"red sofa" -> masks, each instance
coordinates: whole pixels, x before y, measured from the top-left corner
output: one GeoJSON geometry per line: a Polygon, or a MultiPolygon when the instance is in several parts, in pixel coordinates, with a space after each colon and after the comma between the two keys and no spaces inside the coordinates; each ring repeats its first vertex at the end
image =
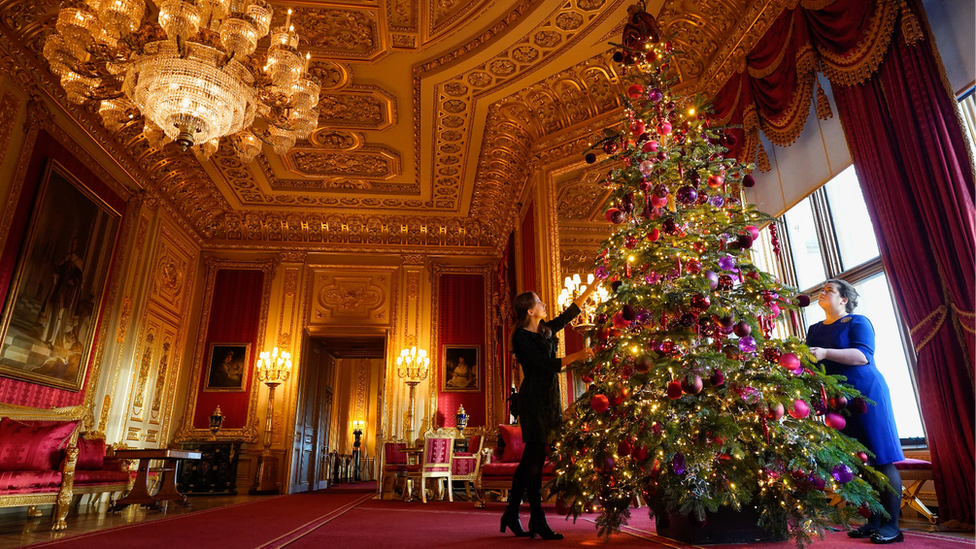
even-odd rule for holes
{"type": "Polygon", "coordinates": [[[65,518],[75,495],[108,492],[121,492],[129,487],[130,477],[122,462],[113,458],[106,458],[105,440],[78,437],[87,411],[81,406],[46,409],[37,409],[0,403],[0,501],[0,507],[28,506],[28,517],[40,516],[38,505],[55,504],[53,531],[66,528],[65,518]]]}
{"type": "MultiPolygon", "coordinates": [[[[488,491],[499,491],[502,501],[506,501],[514,473],[521,459],[524,446],[521,435],[521,428],[517,425],[498,425],[498,432],[489,432],[485,434],[484,447],[480,454],[480,460],[474,484],[478,499],[476,507],[484,507],[487,500],[488,491]],[[503,444],[496,444],[500,433],[503,444]]],[[[543,486],[554,477],[554,466],[546,459],[543,470],[543,486]]]]}

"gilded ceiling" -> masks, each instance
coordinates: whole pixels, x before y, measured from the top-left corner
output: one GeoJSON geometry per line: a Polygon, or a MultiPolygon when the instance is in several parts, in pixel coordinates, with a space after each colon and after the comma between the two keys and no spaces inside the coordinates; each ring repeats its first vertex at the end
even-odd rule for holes
{"type": "MultiPolygon", "coordinates": [[[[249,164],[240,161],[226,140],[206,163],[172,145],[154,150],[143,135],[141,118],[111,134],[99,122],[94,103],[80,107],[68,103],[40,53],[45,37],[52,32],[59,4],[55,0],[0,1],[0,53],[17,80],[57,103],[111,155],[120,168],[162,200],[201,244],[208,247],[271,248],[292,246],[342,250],[409,250],[464,254],[497,254],[513,225],[522,191],[538,170],[558,172],[558,220],[573,232],[562,245],[564,251],[588,246],[603,233],[599,208],[605,198],[598,173],[586,170],[580,156],[593,132],[616,120],[624,87],[608,42],[618,40],[631,0],[352,0],[273,2],[276,23],[287,7],[295,7],[294,24],[312,58],[311,70],[322,82],[319,129],[282,157],[268,147],[249,164]]],[[[781,9],[797,0],[658,0],[647,3],[681,54],[675,65],[683,87],[714,94],[729,75],[742,67],[745,54],[781,9]]]]}

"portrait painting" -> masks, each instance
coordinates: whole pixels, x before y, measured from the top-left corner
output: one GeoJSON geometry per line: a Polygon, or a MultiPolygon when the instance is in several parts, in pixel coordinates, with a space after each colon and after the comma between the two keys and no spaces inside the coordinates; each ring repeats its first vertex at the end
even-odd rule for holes
{"type": "Polygon", "coordinates": [[[210,348],[208,366],[204,391],[209,392],[244,392],[247,379],[250,347],[250,343],[211,343],[210,348]]]}
{"type": "Polygon", "coordinates": [[[2,322],[0,326],[0,375],[73,391],[80,390],[93,348],[100,307],[117,245],[121,215],[55,161],[49,160],[43,174],[14,272],[4,303],[2,322]]]}
{"type": "Polygon", "coordinates": [[[479,392],[481,388],[481,376],[478,346],[459,346],[445,345],[443,351],[442,392],[479,392]]]}

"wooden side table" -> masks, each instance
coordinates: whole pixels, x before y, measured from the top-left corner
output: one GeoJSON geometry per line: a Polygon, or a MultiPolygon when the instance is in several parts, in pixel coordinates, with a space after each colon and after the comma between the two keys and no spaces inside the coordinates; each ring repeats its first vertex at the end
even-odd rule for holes
{"type": "Polygon", "coordinates": [[[138,472],[132,489],[108,510],[115,513],[131,504],[145,504],[156,510],[160,509],[159,501],[175,501],[189,508],[190,504],[185,496],[179,493],[176,484],[176,472],[179,460],[198,460],[202,457],[200,452],[166,449],[143,449],[127,450],[116,450],[116,457],[120,459],[132,459],[139,460],[138,472]],[[160,488],[154,496],[149,494],[149,465],[152,460],[164,460],[164,467],[155,471],[161,474],[159,481],[160,488]]]}

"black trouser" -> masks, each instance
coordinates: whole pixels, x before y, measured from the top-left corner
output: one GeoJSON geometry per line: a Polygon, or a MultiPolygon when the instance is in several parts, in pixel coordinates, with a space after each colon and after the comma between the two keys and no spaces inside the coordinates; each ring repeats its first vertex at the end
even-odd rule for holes
{"type": "Polygon", "coordinates": [[[526,442],[521,460],[513,476],[512,488],[509,495],[508,510],[509,514],[517,514],[525,492],[525,499],[529,504],[532,517],[544,518],[541,501],[541,492],[543,468],[546,456],[546,444],[541,442],[526,442]]]}

